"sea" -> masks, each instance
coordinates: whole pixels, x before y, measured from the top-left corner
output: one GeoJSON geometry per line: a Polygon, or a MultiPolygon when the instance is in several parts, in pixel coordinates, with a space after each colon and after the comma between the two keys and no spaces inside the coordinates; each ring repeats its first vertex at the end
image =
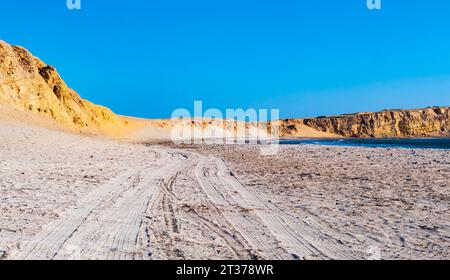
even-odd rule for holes
{"type": "Polygon", "coordinates": [[[290,139],[280,140],[280,144],[285,145],[316,145],[339,146],[359,147],[382,148],[395,148],[418,149],[439,149],[450,150],[450,138],[375,138],[366,139],[356,138],[346,138],[344,139],[290,139]]]}

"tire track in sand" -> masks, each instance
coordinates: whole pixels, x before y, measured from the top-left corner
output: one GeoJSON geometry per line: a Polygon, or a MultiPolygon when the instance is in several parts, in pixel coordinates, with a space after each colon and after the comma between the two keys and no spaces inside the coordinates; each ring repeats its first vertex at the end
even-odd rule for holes
{"type": "Polygon", "coordinates": [[[42,231],[21,246],[20,251],[10,254],[13,259],[150,259],[154,256],[170,259],[184,259],[189,255],[177,246],[180,240],[191,240],[200,245],[210,248],[220,244],[232,253],[227,255],[239,259],[318,259],[333,258],[346,259],[353,258],[340,245],[330,240],[320,240],[322,228],[317,224],[307,223],[289,213],[284,212],[275,205],[263,199],[239,182],[221,159],[173,150],[162,150],[161,155],[152,165],[136,167],[120,175],[106,184],[97,188],[79,201],[76,208],[68,210],[57,220],[44,227],[42,231]],[[191,226],[209,233],[193,236],[188,232],[191,226]],[[179,221],[183,222],[183,228],[180,228],[179,221]],[[218,240],[207,237],[216,236],[218,240]]]}
{"type": "Polygon", "coordinates": [[[180,161],[181,157],[175,157],[169,153],[158,159],[158,168],[152,167],[137,167],[120,175],[109,182],[97,188],[80,200],[75,208],[67,210],[59,219],[45,226],[40,233],[21,246],[20,251],[11,253],[11,259],[65,259],[69,258],[82,259],[133,259],[142,257],[142,251],[137,246],[139,233],[144,213],[157,187],[156,182],[170,172],[180,161]]]}
{"type": "Polygon", "coordinates": [[[67,211],[57,220],[45,226],[43,230],[21,247],[19,252],[12,252],[11,259],[30,259],[34,260],[45,259],[54,259],[62,247],[68,240],[86,220],[89,215],[106,199],[113,197],[129,185],[138,174],[134,169],[119,176],[108,183],[94,190],[80,200],[76,208],[67,211]]]}

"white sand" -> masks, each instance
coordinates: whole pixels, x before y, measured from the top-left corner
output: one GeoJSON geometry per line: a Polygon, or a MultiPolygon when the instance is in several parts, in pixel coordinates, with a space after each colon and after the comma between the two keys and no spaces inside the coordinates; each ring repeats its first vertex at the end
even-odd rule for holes
{"type": "Polygon", "coordinates": [[[381,258],[449,258],[449,183],[450,167],[448,151],[413,152],[406,150],[381,150],[315,147],[301,148],[283,148],[278,156],[261,159],[255,149],[247,147],[208,148],[191,150],[138,144],[122,143],[30,126],[3,116],[0,120],[0,258],[13,259],[330,259],[348,259],[378,256],[379,249],[381,258]]]}
{"type": "Polygon", "coordinates": [[[259,149],[246,146],[217,146],[194,149],[206,154],[223,157],[242,183],[264,200],[269,201],[277,208],[299,221],[294,234],[305,243],[313,245],[309,258],[359,258],[408,259],[450,259],[450,150],[395,149],[346,147],[304,146],[282,146],[280,151],[275,157],[260,156],[259,149]]]}

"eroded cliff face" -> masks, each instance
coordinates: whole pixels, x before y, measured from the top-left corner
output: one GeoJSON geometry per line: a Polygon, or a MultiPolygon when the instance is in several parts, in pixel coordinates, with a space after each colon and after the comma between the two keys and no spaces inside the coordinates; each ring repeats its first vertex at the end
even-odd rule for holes
{"type": "Polygon", "coordinates": [[[309,119],[304,119],[303,123],[308,126],[320,131],[339,135],[345,137],[375,137],[379,138],[384,137],[415,137],[438,136],[450,136],[450,107],[434,107],[432,108],[409,110],[385,110],[381,112],[371,113],[366,113],[309,119]]]}
{"type": "MultiPolygon", "coordinates": [[[[163,135],[170,137],[173,128],[180,126],[173,121],[156,120],[152,121],[119,116],[107,108],[93,104],[83,99],[74,91],[67,86],[54,67],[50,66],[34,56],[24,48],[10,45],[0,40],[0,103],[9,105],[22,111],[29,111],[52,118],[65,127],[73,131],[110,136],[120,138],[132,138],[137,130],[152,128],[152,133],[148,135],[144,133],[142,137],[153,138],[163,135]]],[[[387,110],[375,113],[365,113],[308,119],[291,119],[269,123],[236,123],[232,121],[206,121],[190,120],[180,125],[193,130],[192,134],[202,137],[219,137],[223,134],[239,137],[253,137],[257,135],[270,135],[275,132],[273,127],[277,127],[276,131],[280,133],[280,137],[315,137],[319,138],[350,137],[408,137],[431,136],[450,136],[450,107],[437,107],[432,108],[413,110],[387,110]]]]}
{"type": "Polygon", "coordinates": [[[69,129],[76,131],[97,134],[104,134],[110,136],[121,136],[126,130],[132,126],[129,122],[134,120],[115,115],[110,109],[101,106],[95,105],[90,102],[83,99],[74,91],[66,85],[54,67],[46,64],[22,47],[12,46],[0,40],[0,103],[9,104],[15,108],[24,111],[29,111],[43,115],[49,116],[69,129]]]}

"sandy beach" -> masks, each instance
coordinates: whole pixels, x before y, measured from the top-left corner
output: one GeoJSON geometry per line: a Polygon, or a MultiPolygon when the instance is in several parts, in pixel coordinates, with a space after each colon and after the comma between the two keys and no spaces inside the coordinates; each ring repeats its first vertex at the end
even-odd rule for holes
{"type": "Polygon", "coordinates": [[[342,147],[308,146],[283,146],[277,155],[269,157],[260,155],[260,149],[256,147],[242,146],[223,146],[196,148],[197,151],[221,157],[227,162],[230,169],[245,186],[265,201],[270,201],[274,206],[298,221],[293,234],[305,244],[311,243],[311,254],[306,258],[371,258],[377,255],[383,259],[450,259],[450,223],[448,217],[450,202],[450,152],[446,150],[342,147]]]}
{"type": "MultiPolygon", "coordinates": [[[[3,1],[0,5],[0,199],[0,264],[34,260],[133,260],[133,274],[139,265],[145,275],[165,275],[180,278],[265,278],[288,279],[288,275],[304,276],[309,267],[314,276],[319,276],[391,274],[384,269],[345,267],[344,263],[322,269],[303,260],[450,260],[450,55],[449,51],[450,1],[177,1],[91,1],[87,0],[29,1],[3,1]]],[[[446,274],[450,271],[394,264],[401,272],[446,274]]],[[[99,268],[103,275],[133,275],[118,265],[99,268]]],[[[1,275],[18,275],[28,271],[35,277],[44,265],[38,264],[38,269],[13,265],[13,272],[1,275]]],[[[85,270],[78,266],[57,273],[53,265],[41,274],[62,276],[85,270]]]]}
{"type": "Polygon", "coordinates": [[[261,157],[257,146],[175,146],[122,142],[52,130],[2,118],[0,122],[0,210],[0,259],[365,259],[370,258],[393,259],[448,259],[450,242],[449,201],[450,152],[434,150],[378,149],[312,146],[283,146],[277,156],[261,157]]]}

